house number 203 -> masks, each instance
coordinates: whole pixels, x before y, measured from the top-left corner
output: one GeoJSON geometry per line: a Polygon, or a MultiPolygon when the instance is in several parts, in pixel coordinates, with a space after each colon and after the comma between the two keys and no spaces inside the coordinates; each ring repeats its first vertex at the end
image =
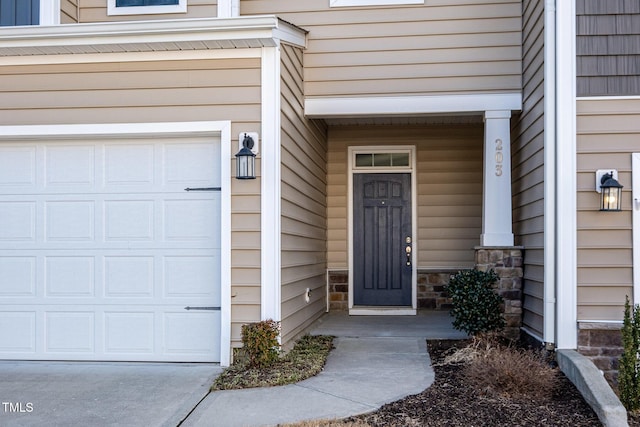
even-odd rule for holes
{"type": "Polygon", "coordinates": [[[495,142],[495,163],[496,161],[495,170],[495,175],[498,176],[502,176],[503,172],[503,159],[504,161],[503,152],[503,143],[501,139],[496,139],[495,142]]]}

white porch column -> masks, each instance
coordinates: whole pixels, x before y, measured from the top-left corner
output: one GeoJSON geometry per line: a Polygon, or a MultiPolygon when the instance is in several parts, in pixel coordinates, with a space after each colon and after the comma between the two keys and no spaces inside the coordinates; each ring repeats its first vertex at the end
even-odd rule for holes
{"type": "Polygon", "coordinates": [[[514,237],[512,231],[511,169],[510,140],[510,123],[511,111],[486,111],[484,119],[485,123],[484,144],[484,173],[482,235],[480,241],[480,246],[514,246],[514,237]]]}
{"type": "Polygon", "coordinates": [[[225,18],[240,17],[240,11],[239,0],[219,0],[217,6],[218,10],[217,15],[218,18],[225,18]]]}

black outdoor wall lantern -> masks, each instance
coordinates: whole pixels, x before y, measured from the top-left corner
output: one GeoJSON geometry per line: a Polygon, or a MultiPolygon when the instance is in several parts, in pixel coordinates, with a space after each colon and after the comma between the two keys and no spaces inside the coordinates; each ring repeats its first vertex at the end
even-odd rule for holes
{"type": "Polygon", "coordinates": [[[600,177],[599,187],[600,199],[600,211],[621,211],[621,198],[623,186],[614,178],[614,171],[606,172],[600,177]]]}
{"type": "Polygon", "coordinates": [[[242,147],[239,152],[235,154],[236,160],[236,179],[246,180],[247,179],[256,179],[255,170],[255,160],[256,154],[253,153],[252,149],[255,143],[252,137],[245,132],[242,142],[242,147]]]}

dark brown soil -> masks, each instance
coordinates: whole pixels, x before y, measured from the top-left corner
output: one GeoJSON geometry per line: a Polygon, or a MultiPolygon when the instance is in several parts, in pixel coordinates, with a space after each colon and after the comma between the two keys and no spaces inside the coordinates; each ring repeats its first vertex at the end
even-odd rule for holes
{"type": "Polygon", "coordinates": [[[428,341],[430,355],[434,363],[435,383],[423,392],[386,405],[374,413],[348,419],[352,422],[361,421],[373,426],[469,426],[536,426],[601,426],[598,418],[569,380],[558,370],[558,381],[552,392],[551,400],[518,399],[486,394],[470,386],[462,374],[462,364],[438,366],[444,357],[442,353],[455,344],[456,341],[428,341]]]}

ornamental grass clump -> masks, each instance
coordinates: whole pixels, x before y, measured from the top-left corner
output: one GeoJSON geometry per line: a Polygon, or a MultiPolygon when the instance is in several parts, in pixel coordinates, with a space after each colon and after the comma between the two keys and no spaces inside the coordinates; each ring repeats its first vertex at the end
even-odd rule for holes
{"type": "Polygon", "coordinates": [[[446,289],[452,300],[451,314],[454,318],[453,325],[455,329],[464,331],[473,336],[483,333],[501,330],[505,325],[505,320],[501,312],[501,307],[504,299],[494,291],[493,284],[499,279],[496,273],[492,270],[485,272],[474,269],[459,272],[451,277],[446,289]]]}
{"type": "Polygon", "coordinates": [[[557,370],[550,366],[543,353],[515,347],[511,345],[506,346],[499,343],[498,339],[490,338],[476,339],[467,349],[468,360],[463,369],[465,379],[470,386],[486,395],[516,398],[534,399],[540,401],[549,401],[553,396],[553,392],[558,382],[557,370]]]}

